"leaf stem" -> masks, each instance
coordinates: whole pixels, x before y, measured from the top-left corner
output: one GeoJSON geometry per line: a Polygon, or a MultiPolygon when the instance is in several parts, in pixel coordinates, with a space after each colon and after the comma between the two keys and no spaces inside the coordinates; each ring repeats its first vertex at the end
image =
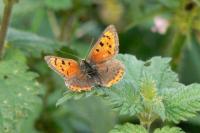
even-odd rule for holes
{"type": "Polygon", "coordinates": [[[2,22],[0,30],[0,58],[4,57],[3,56],[4,46],[5,39],[7,32],[8,27],[11,14],[12,10],[12,9],[14,2],[13,0],[7,0],[3,2],[5,3],[5,5],[4,9],[3,14],[2,22]]]}

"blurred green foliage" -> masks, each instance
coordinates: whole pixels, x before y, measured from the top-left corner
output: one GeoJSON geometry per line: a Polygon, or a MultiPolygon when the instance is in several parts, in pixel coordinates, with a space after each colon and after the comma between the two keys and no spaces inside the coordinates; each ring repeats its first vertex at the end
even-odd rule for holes
{"type": "MultiPolygon", "coordinates": [[[[118,30],[120,45],[120,53],[126,53],[133,54],[139,59],[148,60],[146,63],[136,59],[134,56],[118,56],[122,61],[131,65],[126,65],[128,72],[122,81],[133,80],[135,88],[139,88],[140,79],[139,72],[143,65],[146,64],[147,72],[155,79],[159,79],[159,74],[164,73],[164,79],[158,81],[160,88],[170,87],[174,86],[173,82],[178,80],[177,75],[168,69],[169,58],[162,59],[159,57],[150,58],[154,56],[168,56],[172,57],[171,65],[173,70],[177,72],[181,83],[188,84],[196,82],[200,83],[200,36],[199,32],[200,28],[200,0],[108,0],[58,0],[21,0],[13,6],[12,17],[6,40],[4,59],[0,61],[0,119],[0,132],[10,133],[17,132],[21,133],[32,132],[58,133],[62,132],[67,133],[81,132],[92,133],[105,133],[113,129],[111,132],[130,132],[127,130],[138,129],[138,132],[147,132],[140,126],[132,124],[138,121],[132,116],[143,108],[136,103],[141,100],[139,95],[126,97],[129,93],[137,94],[138,92],[132,89],[132,83],[127,82],[123,82],[113,87],[126,88],[122,90],[112,89],[112,91],[104,90],[97,90],[99,96],[108,93],[113,96],[105,100],[95,97],[89,97],[74,101],[70,100],[58,107],[55,106],[56,102],[66,90],[63,79],[47,68],[42,56],[50,54],[70,58],[75,58],[71,54],[83,58],[87,55],[91,42],[93,45],[105,27],[110,24],[114,24],[118,30]],[[162,34],[151,30],[155,23],[155,17],[159,16],[168,21],[169,25],[166,33],[162,34]],[[110,102],[113,108],[119,107],[119,114],[110,109],[110,102]],[[116,124],[125,124],[119,129],[116,124]],[[150,60],[151,66],[147,65],[150,60]]],[[[192,116],[197,110],[197,104],[195,94],[200,90],[194,85],[180,87],[181,93],[190,92],[184,96],[178,94],[173,88],[168,95],[162,91],[155,95],[161,96],[163,92],[168,99],[164,101],[165,109],[162,104],[156,104],[156,113],[163,119],[169,119],[176,122],[179,122],[178,126],[186,132],[198,133],[200,126],[200,118],[199,116],[186,122],[181,122],[185,117],[177,114],[183,114],[183,108],[190,108],[184,116],[192,116]],[[162,113],[170,106],[171,109],[175,108],[178,110],[168,110],[168,114],[162,113]],[[171,116],[172,112],[176,112],[177,116],[171,116]],[[193,95],[195,99],[190,99],[193,95]]],[[[156,129],[155,133],[163,133],[167,131],[176,132],[183,132],[177,128],[164,127],[160,129],[156,129]]],[[[1,25],[4,5],[2,0],[0,0],[0,23],[1,25]]],[[[78,99],[86,96],[82,94],[74,96],[78,99]]],[[[95,90],[85,95],[90,96],[97,92],[95,90]]],[[[64,95],[65,100],[71,98],[71,95],[64,95]]],[[[147,92],[154,95],[154,91],[147,92]]]]}

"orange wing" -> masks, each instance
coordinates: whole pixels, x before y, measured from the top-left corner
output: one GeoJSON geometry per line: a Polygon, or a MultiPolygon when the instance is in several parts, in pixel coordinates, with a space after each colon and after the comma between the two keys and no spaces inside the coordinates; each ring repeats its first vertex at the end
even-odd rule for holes
{"type": "Polygon", "coordinates": [[[118,53],[118,49],[119,45],[118,37],[115,27],[113,25],[109,25],[111,26],[108,26],[102,34],[101,36],[94,46],[91,50],[90,52],[87,60],[90,62],[95,63],[100,63],[108,60],[112,58],[118,53]]]}
{"type": "Polygon", "coordinates": [[[45,59],[50,68],[51,68],[65,79],[65,83],[68,88],[72,91],[78,92],[83,91],[87,91],[91,90],[91,89],[94,85],[95,81],[92,79],[88,78],[88,76],[84,73],[81,70],[79,63],[74,60],[70,59],[67,59],[53,56],[45,56],[45,59]]]}
{"type": "Polygon", "coordinates": [[[67,79],[73,78],[73,77],[78,75],[79,73],[80,75],[80,67],[78,63],[79,62],[74,61],[76,60],[62,58],[53,56],[45,56],[45,59],[50,68],[51,68],[56,72],[67,79]]]}

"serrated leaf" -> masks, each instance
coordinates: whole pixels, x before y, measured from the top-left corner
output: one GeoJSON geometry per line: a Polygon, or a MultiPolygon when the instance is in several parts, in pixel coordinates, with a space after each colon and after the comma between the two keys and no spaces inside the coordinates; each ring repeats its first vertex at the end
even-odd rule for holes
{"type": "Polygon", "coordinates": [[[5,133],[3,132],[16,133],[16,132],[25,133],[27,130],[24,128],[29,127],[29,132],[34,132],[34,129],[33,124],[35,119],[39,113],[41,109],[41,104],[42,106],[41,99],[37,96],[42,93],[41,92],[42,88],[41,86],[35,79],[37,76],[37,74],[29,71],[27,71],[28,67],[25,63],[25,56],[20,52],[16,50],[9,50],[7,49],[5,57],[0,63],[0,102],[0,119],[2,119],[0,128],[0,132],[5,133]]]}
{"type": "Polygon", "coordinates": [[[106,97],[107,100],[110,101],[112,108],[115,108],[113,109],[118,110],[121,115],[131,115],[131,116],[136,114],[142,111],[143,107],[141,103],[142,103],[141,98],[139,92],[133,87],[132,83],[123,81],[125,82],[123,82],[117,85],[112,87],[112,90],[107,93],[108,95],[106,97]]]}
{"type": "Polygon", "coordinates": [[[129,81],[133,82],[134,87],[137,89],[139,89],[142,73],[144,65],[143,65],[144,63],[136,58],[136,57],[131,55],[125,54],[123,55],[119,54],[118,57],[118,59],[122,61],[125,66],[125,76],[123,77],[123,81],[129,81]]]}
{"type": "Polygon", "coordinates": [[[169,87],[173,87],[177,85],[178,79],[178,77],[176,73],[171,70],[169,63],[171,59],[169,58],[153,57],[153,58],[145,62],[148,63],[144,69],[143,73],[149,77],[151,77],[156,83],[158,91],[160,89],[161,89],[169,87]]]}
{"type": "Polygon", "coordinates": [[[81,98],[85,98],[89,97],[93,95],[102,96],[102,95],[106,95],[105,92],[107,91],[102,88],[101,90],[97,88],[93,90],[92,91],[84,92],[74,92],[70,91],[70,90],[64,93],[64,96],[57,101],[56,106],[58,106],[62,104],[68,100],[71,99],[75,99],[77,100],[81,98]]]}
{"type": "Polygon", "coordinates": [[[123,125],[118,125],[114,127],[115,128],[108,133],[147,133],[146,129],[142,126],[140,125],[136,125],[129,123],[127,123],[123,125]]]}
{"type": "Polygon", "coordinates": [[[157,129],[153,132],[156,133],[183,133],[185,132],[181,130],[183,129],[176,127],[170,127],[166,126],[160,129],[157,129]]]}
{"type": "MultiPolygon", "coordinates": [[[[125,74],[122,80],[117,84],[112,86],[111,89],[103,88],[94,88],[92,91],[88,92],[75,93],[71,92],[66,94],[64,97],[59,100],[58,99],[57,105],[61,104],[67,100],[72,98],[75,99],[79,99],[83,97],[86,97],[86,93],[91,95],[101,96],[105,98],[106,100],[110,101],[112,108],[119,111],[121,115],[134,115],[138,113],[142,112],[144,104],[142,101],[142,98],[140,94],[141,88],[140,88],[144,78],[148,74],[151,79],[156,83],[156,87],[160,89],[165,88],[169,86],[174,86],[177,82],[177,75],[173,72],[171,70],[169,66],[169,63],[170,59],[168,58],[155,57],[145,63],[141,61],[136,59],[133,55],[118,55],[118,59],[122,61],[125,66],[125,74]]],[[[150,108],[154,108],[153,112],[160,116],[164,121],[165,117],[165,108],[162,101],[162,97],[156,96],[155,101],[150,102],[152,103],[150,108]]],[[[160,93],[155,92],[156,95],[160,93]]]]}
{"type": "MultiPolygon", "coordinates": [[[[181,120],[185,120],[190,117],[195,116],[196,112],[200,110],[200,88],[198,84],[194,84],[190,86],[186,87],[182,84],[178,82],[177,74],[172,71],[169,65],[170,59],[168,58],[154,57],[146,62],[138,61],[134,56],[128,55],[119,55],[118,58],[124,63],[126,72],[123,79],[117,84],[112,86],[110,89],[106,88],[95,88],[89,92],[85,92],[77,93],[71,92],[65,97],[58,102],[60,104],[67,100],[72,98],[75,99],[79,99],[88,96],[94,95],[104,97],[108,101],[110,101],[112,108],[119,111],[121,115],[134,115],[150,113],[148,111],[151,111],[152,115],[152,119],[157,118],[158,115],[163,121],[167,119],[174,122],[178,122],[181,120]],[[151,87],[155,91],[154,96],[148,100],[146,100],[142,97],[140,88],[144,78],[147,78],[153,80],[153,83],[155,82],[156,86],[151,86],[149,91],[151,91],[151,87]],[[144,111],[148,110],[147,112],[144,111]]],[[[142,89],[145,90],[145,88],[142,89]]]]}
{"type": "Polygon", "coordinates": [[[179,88],[172,88],[176,91],[170,91],[167,93],[166,94],[163,101],[165,106],[166,114],[166,119],[173,122],[177,123],[182,120],[188,120],[186,119],[196,115],[197,111],[200,111],[200,84],[192,84],[188,86],[182,86],[179,88]]]}
{"type": "Polygon", "coordinates": [[[59,49],[59,48],[63,45],[55,41],[45,38],[39,36],[35,34],[23,31],[15,30],[17,29],[11,29],[11,27],[8,31],[7,40],[9,45],[10,43],[13,47],[21,49],[27,56],[40,57],[42,53],[54,53],[54,51],[59,49]]]}

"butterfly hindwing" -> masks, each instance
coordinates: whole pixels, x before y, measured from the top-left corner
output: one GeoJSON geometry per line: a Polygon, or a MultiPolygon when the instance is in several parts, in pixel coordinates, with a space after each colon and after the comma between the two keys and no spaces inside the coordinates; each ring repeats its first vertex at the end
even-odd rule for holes
{"type": "Polygon", "coordinates": [[[112,25],[111,25],[107,27],[93,47],[90,52],[87,60],[90,62],[95,63],[99,63],[112,59],[118,52],[118,45],[119,47],[118,37],[115,27],[112,25]]]}
{"type": "Polygon", "coordinates": [[[91,90],[91,89],[95,84],[95,83],[94,79],[88,77],[85,73],[82,73],[78,75],[72,79],[68,80],[65,80],[65,84],[69,87],[70,90],[78,92],[82,91],[86,91],[91,90]]]}
{"type": "Polygon", "coordinates": [[[124,65],[119,61],[117,59],[114,59],[110,60],[100,64],[97,64],[97,69],[99,73],[101,80],[101,86],[109,87],[113,85],[114,84],[115,84],[121,80],[123,75],[125,71],[124,65]]]}

